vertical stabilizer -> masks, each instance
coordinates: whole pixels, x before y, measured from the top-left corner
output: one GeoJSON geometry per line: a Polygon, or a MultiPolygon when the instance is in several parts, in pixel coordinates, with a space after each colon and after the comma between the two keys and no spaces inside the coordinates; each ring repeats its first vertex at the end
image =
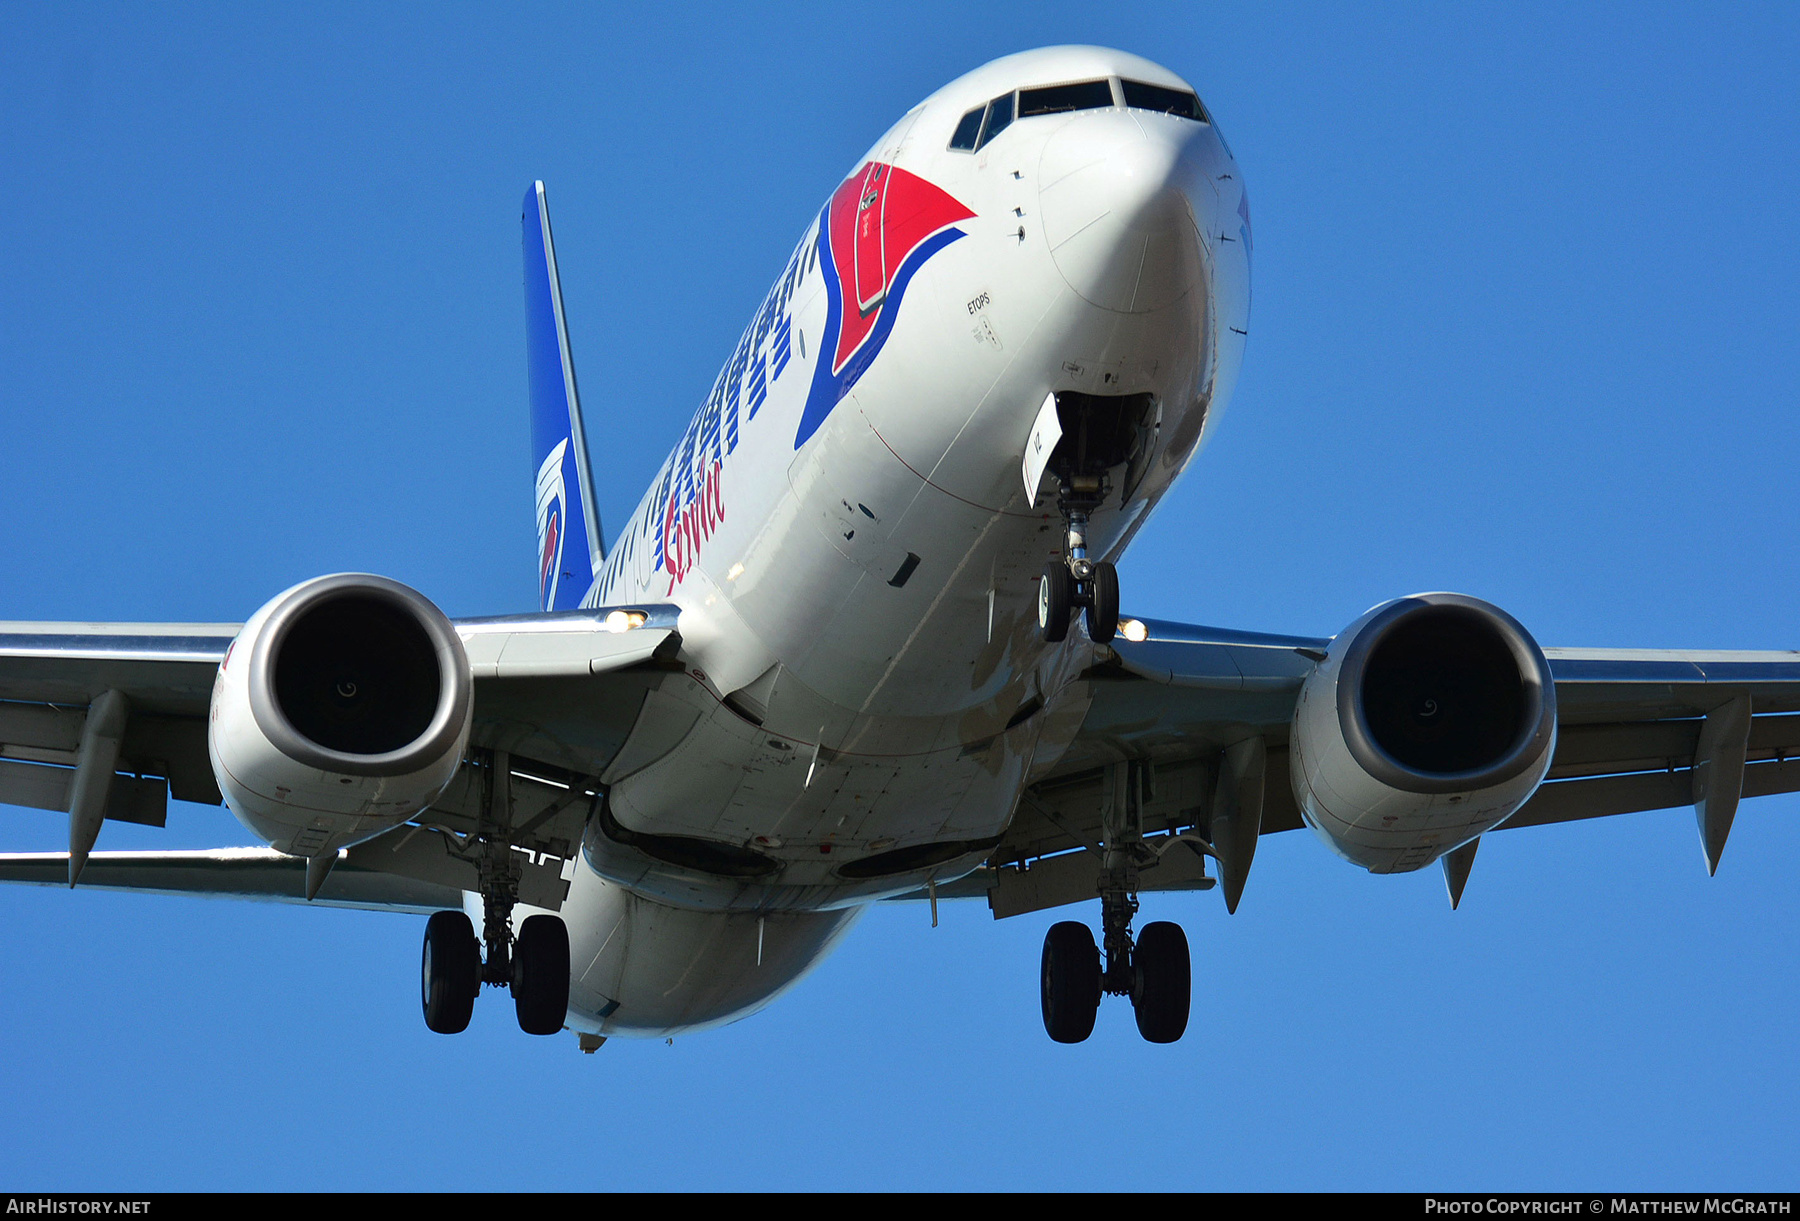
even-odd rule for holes
{"type": "Polygon", "coordinates": [[[532,450],[536,475],[536,511],[541,610],[558,610],[579,608],[602,563],[604,546],[596,504],[543,185],[540,181],[525,195],[522,218],[532,450]]]}

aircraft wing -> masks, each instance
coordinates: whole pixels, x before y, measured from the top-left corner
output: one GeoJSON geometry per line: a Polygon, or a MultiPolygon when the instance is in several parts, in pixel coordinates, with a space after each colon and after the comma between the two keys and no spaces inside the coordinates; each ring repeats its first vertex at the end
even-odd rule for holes
{"type": "MultiPolygon", "coordinates": [[[[63,811],[70,807],[91,704],[108,690],[122,693],[127,710],[105,813],[107,819],[163,826],[168,798],[222,805],[208,755],[206,722],[217,669],[240,630],[235,624],[116,624],[0,622],[0,803],[63,811]]],[[[475,674],[472,744],[516,761],[508,769],[515,842],[522,852],[521,898],[554,911],[566,889],[561,866],[575,851],[598,777],[618,751],[678,641],[676,607],[659,605],[453,620],[475,674]]],[[[476,828],[484,778],[476,767],[464,766],[435,805],[416,820],[347,851],[318,899],[330,905],[420,911],[459,905],[461,890],[477,888],[476,870],[456,850],[476,828]]],[[[81,878],[84,885],[171,892],[302,899],[305,862],[263,849],[232,849],[206,853],[94,854],[81,878]]],[[[0,881],[68,881],[68,856],[60,853],[0,856],[0,881]]]]}
{"type": "MultiPolygon", "coordinates": [[[[987,868],[959,889],[986,894],[998,917],[1092,897],[1093,856],[1080,850],[1101,841],[1101,811],[1111,795],[1117,764],[1133,761],[1152,765],[1142,806],[1145,843],[1164,851],[1141,871],[1141,889],[1192,889],[1191,862],[1169,850],[1178,832],[1203,842],[1227,749],[1254,738],[1262,743],[1262,834],[1303,826],[1289,778],[1288,733],[1299,688],[1331,642],[1325,639],[1266,635],[1141,619],[1143,640],[1116,639],[1083,675],[1085,714],[1070,746],[1050,772],[1035,778],[987,868]],[[1180,862],[1181,869],[1165,872],[1164,861],[1180,862]]],[[[1546,782],[1498,830],[1696,804],[1702,793],[1695,766],[1708,716],[1744,700],[1742,798],[1800,791],[1800,651],[1756,652],[1545,648],[1555,686],[1559,735],[1546,782]]]]}
{"type": "MultiPolygon", "coordinates": [[[[97,852],[92,854],[80,881],[83,887],[288,903],[304,903],[305,861],[265,848],[238,847],[195,851],[132,852],[97,852]]],[[[421,913],[462,907],[462,890],[343,862],[333,869],[312,903],[329,907],[421,913]]],[[[0,854],[0,882],[66,887],[68,854],[59,852],[0,854]]]]}

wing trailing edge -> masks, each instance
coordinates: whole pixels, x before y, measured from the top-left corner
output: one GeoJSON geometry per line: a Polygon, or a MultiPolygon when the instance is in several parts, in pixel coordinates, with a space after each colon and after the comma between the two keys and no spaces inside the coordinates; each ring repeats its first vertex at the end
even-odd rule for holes
{"type": "MultiPolygon", "coordinates": [[[[88,857],[81,888],[306,904],[307,863],[304,858],[288,856],[267,848],[227,848],[195,851],[135,852],[94,852],[88,857]]],[[[342,861],[324,879],[311,903],[316,906],[422,913],[462,907],[462,892],[456,888],[359,867],[354,862],[342,861]]],[[[68,853],[0,853],[0,882],[66,886],[69,866],[68,853]]]]}

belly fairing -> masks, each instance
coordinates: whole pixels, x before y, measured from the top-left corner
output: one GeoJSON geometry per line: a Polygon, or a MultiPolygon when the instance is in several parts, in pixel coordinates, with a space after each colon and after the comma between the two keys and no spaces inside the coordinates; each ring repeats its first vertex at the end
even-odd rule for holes
{"type": "Polygon", "coordinates": [[[862,913],[859,907],[816,912],[729,913],[678,908],[658,903],[580,868],[561,913],[572,935],[569,1027],[598,1034],[660,1037],[720,1025],[754,1014],[794,985],[830,952],[862,913]]]}
{"type": "MultiPolygon", "coordinates": [[[[1002,832],[1040,747],[1066,740],[1068,696],[1047,700],[1035,693],[1069,686],[1062,671],[1036,670],[1001,694],[954,717],[903,717],[867,714],[836,706],[783,670],[759,689],[768,702],[756,709],[719,700],[691,675],[671,675],[646,703],[645,733],[662,732],[663,752],[653,757],[626,744],[629,774],[607,774],[606,802],[588,828],[583,857],[597,873],[668,904],[713,909],[819,908],[866,901],[960,876],[979,864],[1002,832]]],[[[1074,665],[1077,654],[1059,651],[1042,657],[1051,666],[1074,665]]]]}

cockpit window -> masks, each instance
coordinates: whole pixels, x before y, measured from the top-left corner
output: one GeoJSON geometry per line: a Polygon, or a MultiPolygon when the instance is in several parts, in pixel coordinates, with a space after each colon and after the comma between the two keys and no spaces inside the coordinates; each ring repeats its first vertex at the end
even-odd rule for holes
{"type": "Polygon", "coordinates": [[[965,114],[957,125],[948,147],[955,150],[971,151],[975,149],[986,107],[978,106],[965,114]]]}
{"type": "Polygon", "coordinates": [[[1136,109],[1166,113],[1202,122],[1210,122],[1209,118],[1195,93],[1122,79],[1121,83],[1126,106],[1136,109]]]}
{"type": "MultiPolygon", "coordinates": [[[[993,99],[985,108],[972,109],[962,116],[947,146],[952,150],[975,151],[986,146],[1016,119],[1115,106],[1111,80],[1101,79],[1027,89],[993,99]]],[[[1211,121],[1194,93],[1137,82],[1122,81],[1126,106],[1172,114],[1202,122],[1211,121]]]]}
{"type": "Polygon", "coordinates": [[[1014,117],[1014,95],[1008,94],[991,101],[987,109],[987,120],[976,148],[982,147],[993,140],[996,135],[1010,125],[1014,117]]]}
{"type": "Polygon", "coordinates": [[[1107,80],[1096,80],[1020,91],[1018,117],[1023,118],[1046,114],[1111,107],[1113,102],[1110,84],[1107,80]]]}

